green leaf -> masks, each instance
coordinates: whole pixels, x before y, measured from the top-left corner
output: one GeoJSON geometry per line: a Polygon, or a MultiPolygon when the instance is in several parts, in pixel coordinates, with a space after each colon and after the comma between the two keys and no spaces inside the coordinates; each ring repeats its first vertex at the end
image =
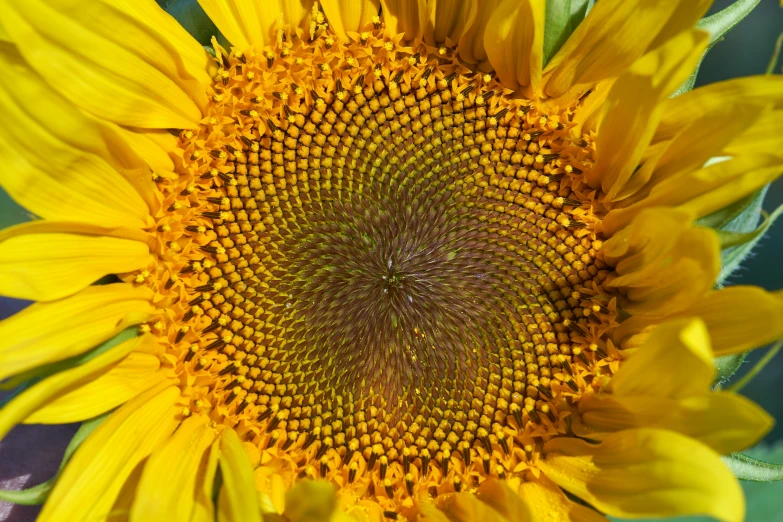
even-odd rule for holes
{"type": "Polygon", "coordinates": [[[58,477],[73,454],[92,431],[106,419],[110,413],[110,411],[99,416],[84,422],[77,431],[67,447],[60,465],[55,476],[48,480],[33,487],[18,491],[12,490],[0,490],[0,500],[22,505],[36,505],[44,503],[55,484],[58,477]]]}
{"type": "Polygon", "coordinates": [[[158,4],[177,20],[196,40],[204,46],[211,46],[211,36],[220,35],[214,23],[206,14],[196,0],[157,0],[158,4]]]}
{"type": "Polygon", "coordinates": [[[571,10],[572,12],[571,0],[546,0],[544,41],[543,45],[544,65],[546,65],[552,56],[557,52],[573,31],[571,23],[571,10]]]}
{"type": "Polygon", "coordinates": [[[125,341],[138,336],[138,329],[135,325],[124,330],[112,338],[95,348],[85,353],[63,360],[32,369],[15,376],[0,383],[0,390],[11,390],[20,386],[28,386],[61,371],[80,365],[103,353],[125,341]]]}
{"type": "Polygon", "coordinates": [[[23,207],[17,204],[6,192],[0,188],[0,230],[8,227],[36,219],[35,216],[28,211],[23,207]]]}
{"type": "Polygon", "coordinates": [[[778,209],[760,224],[761,219],[764,215],[762,207],[768,187],[764,188],[716,212],[698,220],[697,224],[717,230],[722,242],[721,263],[722,268],[717,281],[718,288],[728,279],[747,257],[768,228],[780,214],[782,210],[778,209]]]}
{"type": "Polygon", "coordinates": [[[704,18],[698,22],[697,27],[708,32],[710,36],[708,45],[691,76],[687,79],[685,83],[676,90],[672,97],[680,95],[693,89],[699,69],[704,58],[711,48],[752,11],[758,4],[761,0],[737,0],[728,7],[708,17],[704,18]]]}
{"type": "Polygon", "coordinates": [[[726,382],[737,372],[744,362],[748,352],[743,352],[745,353],[734,354],[718,357],[713,360],[716,368],[716,376],[714,385],[720,385],[726,382]]]}
{"type": "Polygon", "coordinates": [[[779,481],[783,480],[783,464],[774,464],[761,461],[740,453],[736,453],[722,458],[727,465],[738,478],[749,481],[758,482],[764,482],[779,481]]]}

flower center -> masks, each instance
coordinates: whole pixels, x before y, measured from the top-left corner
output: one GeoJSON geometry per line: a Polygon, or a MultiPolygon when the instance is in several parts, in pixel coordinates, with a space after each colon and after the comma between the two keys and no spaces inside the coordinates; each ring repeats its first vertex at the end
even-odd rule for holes
{"type": "Polygon", "coordinates": [[[487,475],[506,476],[533,460],[542,442],[566,430],[561,419],[585,372],[604,356],[589,334],[608,312],[589,299],[608,272],[595,254],[601,245],[587,229],[594,219],[586,208],[579,174],[591,161],[590,143],[569,138],[567,112],[553,113],[526,100],[510,98],[490,75],[472,72],[459,64],[450,49],[429,53],[423,44],[405,48],[376,34],[363,33],[357,42],[342,44],[326,36],[253,54],[223,56],[208,116],[199,130],[179,133],[183,165],[176,180],[160,179],[159,187],[170,206],[161,218],[172,252],[167,259],[165,289],[181,288],[186,298],[171,300],[173,333],[167,337],[182,376],[192,375],[193,406],[234,427],[294,476],[321,476],[394,509],[422,487],[434,494],[474,486],[487,475]]]}

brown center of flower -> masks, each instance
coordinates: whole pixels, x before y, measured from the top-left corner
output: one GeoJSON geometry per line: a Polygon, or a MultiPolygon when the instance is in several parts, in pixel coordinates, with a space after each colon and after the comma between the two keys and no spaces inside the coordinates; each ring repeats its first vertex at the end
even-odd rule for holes
{"type": "Polygon", "coordinates": [[[570,138],[566,113],[551,114],[525,100],[510,98],[492,76],[468,71],[446,50],[427,54],[425,46],[402,47],[375,34],[363,33],[360,41],[343,44],[324,36],[256,54],[223,56],[208,116],[199,131],[179,133],[183,160],[179,179],[160,180],[161,193],[170,195],[165,234],[173,235],[170,278],[165,289],[179,284],[187,296],[172,307],[181,311],[169,340],[183,373],[195,375],[193,409],[207,409],[300,476],[321,476],[375,498],[391,508],[423,486],[435,493],[470,487],[486,475],[504,476],[532,458],[541,442],[565,430],[560,417],[584,380],[579,374],[606,355],[592,342],[593,328],[608,311],[591,299],[593,285],[607,276],[596,253],[601,244],[590,237],[591,213],[582,204],[580,173],[590,156],[590,144],[570,138]]]}

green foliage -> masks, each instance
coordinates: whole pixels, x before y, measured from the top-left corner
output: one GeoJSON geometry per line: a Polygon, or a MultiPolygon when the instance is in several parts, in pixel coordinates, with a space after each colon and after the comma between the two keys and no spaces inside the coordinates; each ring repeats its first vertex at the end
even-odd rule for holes
{"type": "Polygon", "coordinates": [[[54,477],[44,482],[30,488],[18,491],[12,490],[0,490],[0,500],[23,505],[35,505],[44,503],[54,486],[58,477],[71,457],[81,444],[94,429],[98,427],[108,416],[110,411],[95,418],[83,422],[67,447],[58,470],[54,477]]]}

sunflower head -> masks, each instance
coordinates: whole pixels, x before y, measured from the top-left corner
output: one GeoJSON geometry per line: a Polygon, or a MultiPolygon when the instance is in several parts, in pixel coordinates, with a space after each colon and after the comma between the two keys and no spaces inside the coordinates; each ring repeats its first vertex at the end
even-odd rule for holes
{"type": "Polygon", "coordinates": [[[0,46],[0,57],[13,73],[0,81],[0,108],[15,124],[0,132],[0,156],[19,158],[0,180],[10,195],[45,219],[0,233],[0,255],[21,277],[0,277],[9,295],[41,301],[0,325],[11,345],[0,349],[0,378],[47,377],[0,412],[0,434],[18,422],[74,422],[116,409],[86,441],[60,478],[40,518],[106,519],[116,512],[135,520],[213,520],[234,520],[311,520],[594,521],[608,515],[633,517],[706,513],[726,522],[741,521],[744,510],[740,486],[717,456],[753,444],[770,426],[770,417],[749,401],[730,393],[709,391],[716,375],[711,358],[752,348],[782,335],[783,299],[749,286],[712,291],[720,270],[720,240],[704,223],[778,175],[783,160],[757,133],[781,126],[779,77],[739,80],[667,99],[694,69],[709,39],[693,27],[710,2],[600,1],[557,51],[543,0],[470,2],[383,0],[266,3],[252,0],[200,0],[228,43],[212,38],[211,56],[153,2],[0,0],[0,22],[16,46],[0,46]],[[51,163],[28,145],[30,135],[55,153],[51,163]],[[89,351],[130,325],[130,339],[89,351]],[[120,274],[116,285],[88,286],[104,274],[120,274]]]}

